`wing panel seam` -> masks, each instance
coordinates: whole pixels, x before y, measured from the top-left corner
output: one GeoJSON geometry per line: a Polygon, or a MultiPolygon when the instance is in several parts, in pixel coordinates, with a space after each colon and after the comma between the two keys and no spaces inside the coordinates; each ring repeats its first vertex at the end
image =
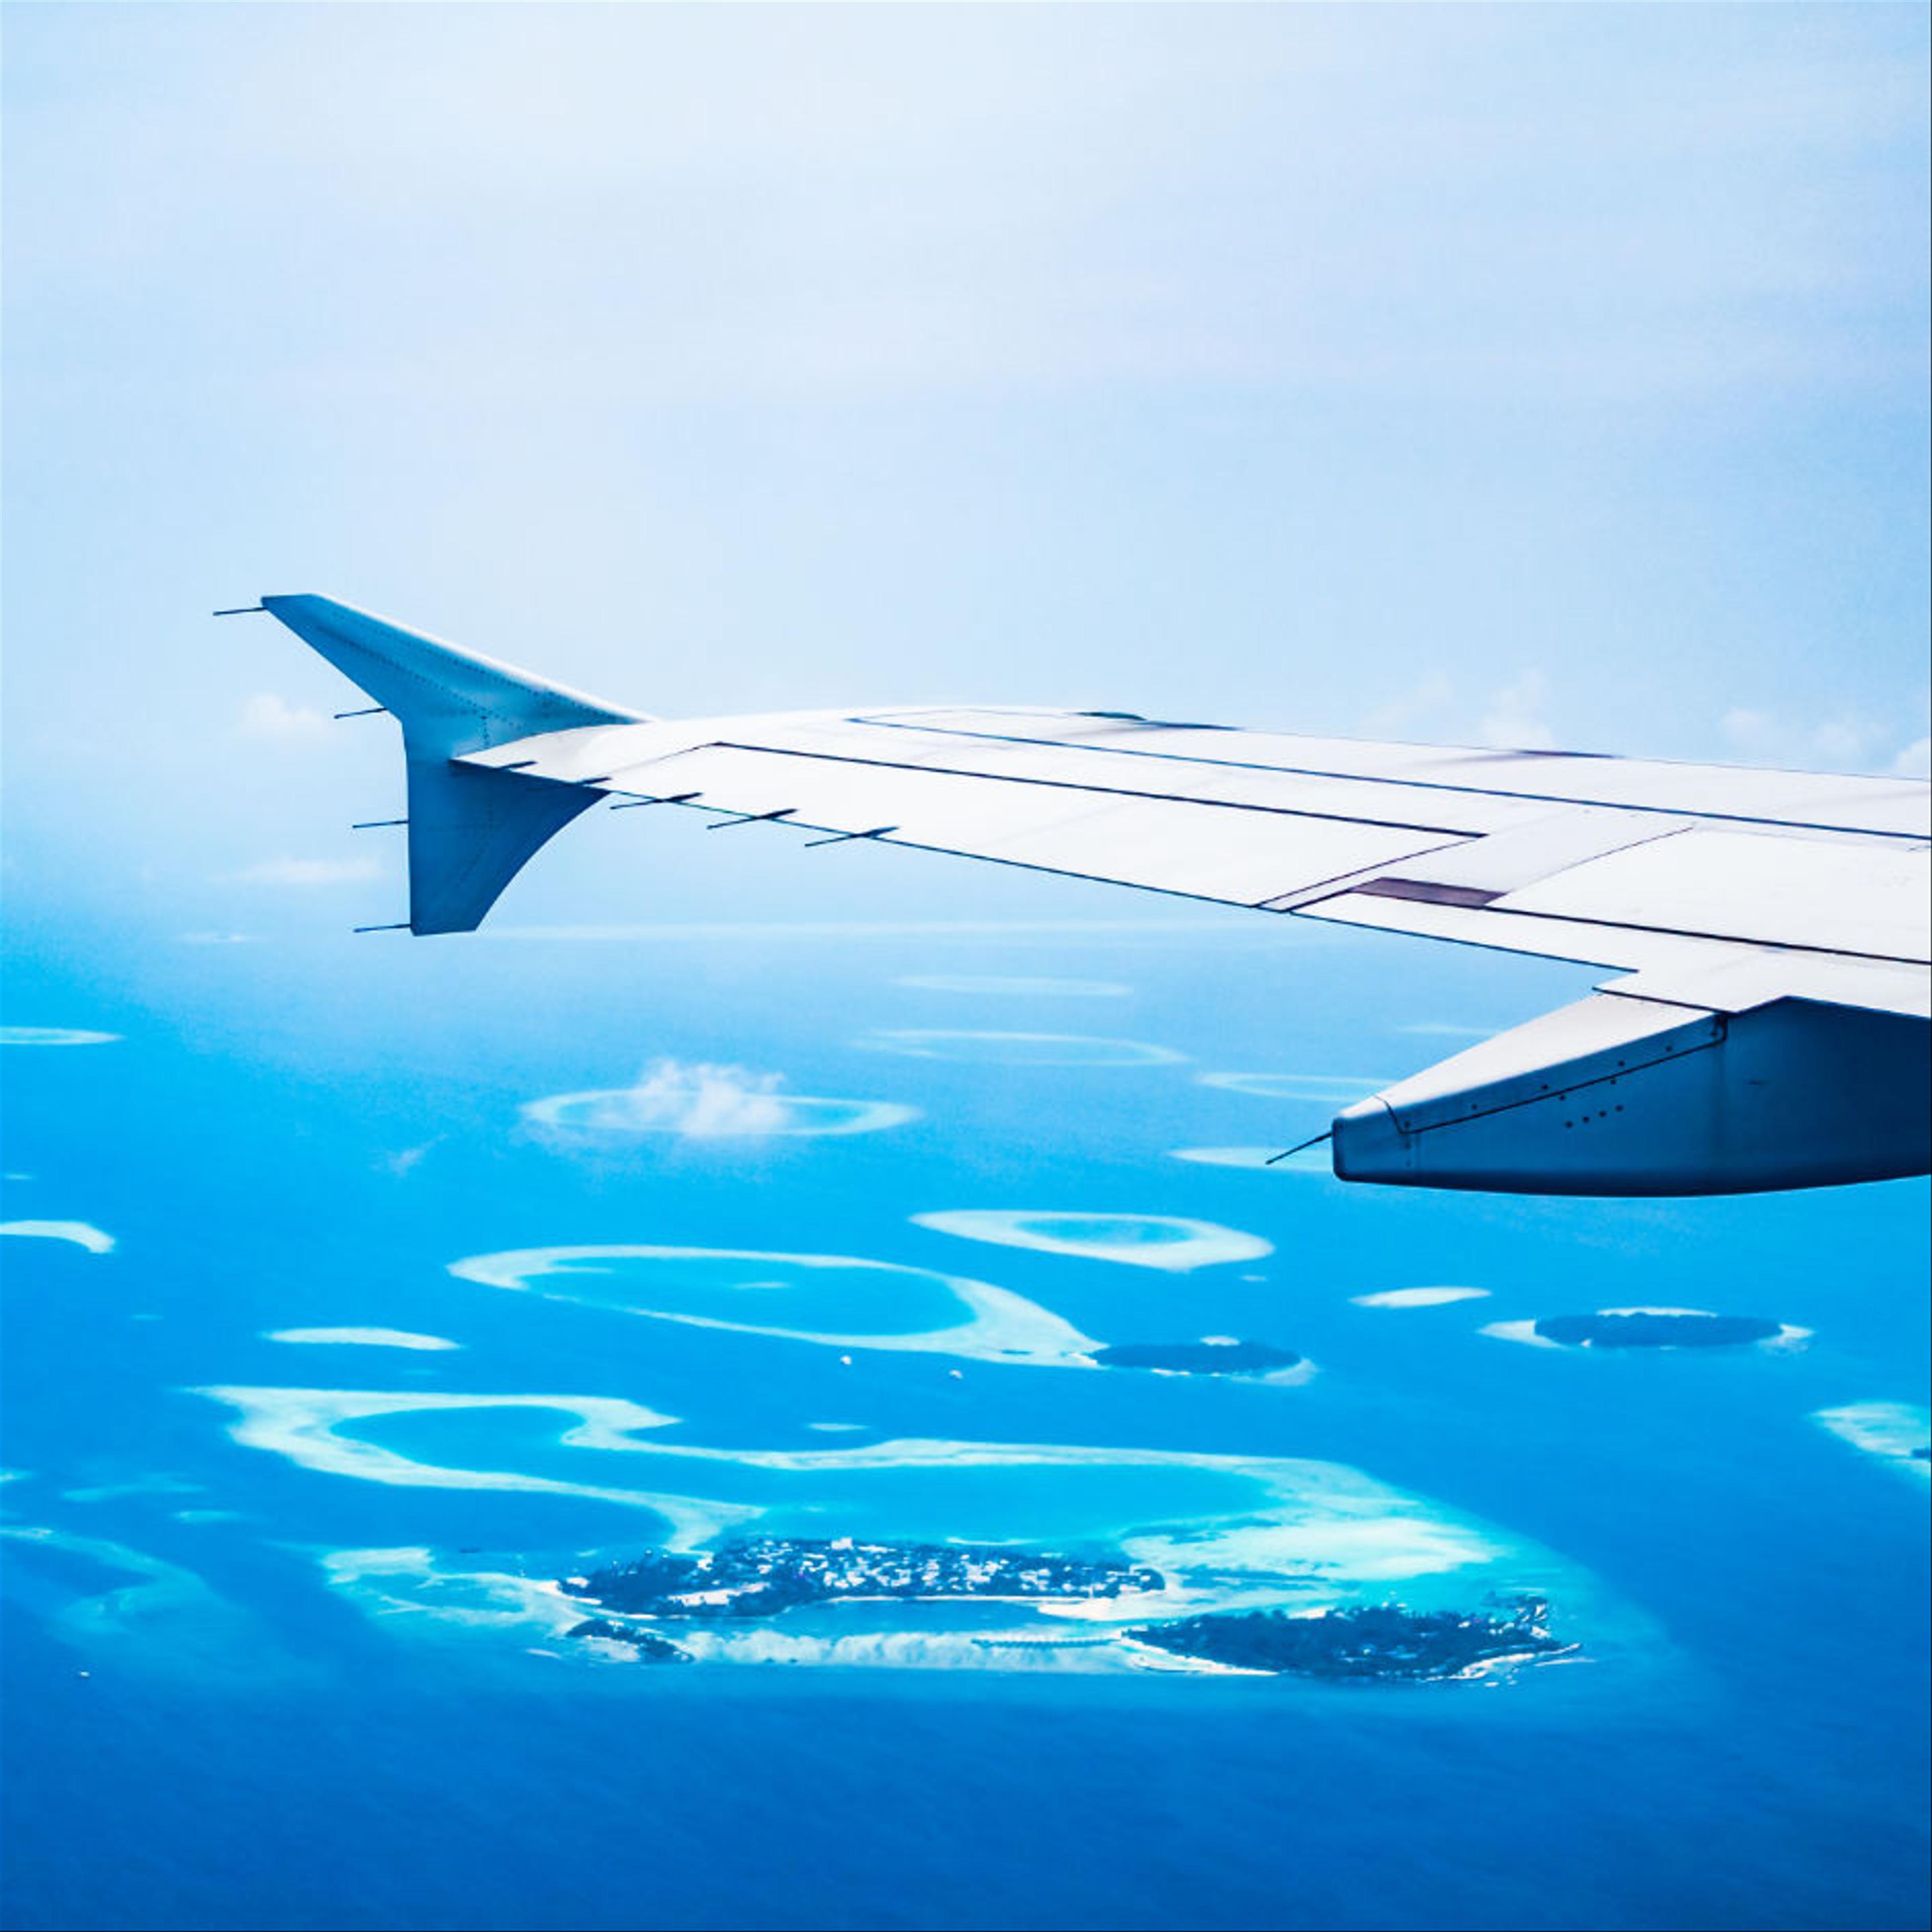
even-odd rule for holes
{"type": "MultiPolygon", "coordinates": [[[[1097,746],[935,726],[910,724],[888,719],[857,716],[847,721],[862,726],[1028,746],[1036,748],[1116,754],[1169,763],[1189,763],[1209,767],[1325,779],[1334,782],[1389,784],[1417,790],[1434,790],[1454,795],[1508,799],[1578,808],[1643,812],[1726,823],[1758,825],[1925,844],[1924,833],[1868,828],[1839,823],[1619,801],[1580,800],[1564,795],[1390,776],[1342,772],[1311,766],[1263,764],[1249,760],[1211,758],[1120,746],[1097,746]]],[[[1800,777],[1831,775],[1792,774],[1800,777]]]]}
{"type": "MultiPolygon", "coordinates": [[[[1654,937],[1685,939],[1738,947],[1927,970],[1929,962],[1909,956],[1874,952],[1676,926],[1641,924],[1604,915],[1552,913],[1498,904],[1492,907],[1455,908],[1477,913],[1493,910],[1511,919],[1538,921],[1554,927],[1586,928],[1624,932],[1654,937]]],[[[1311,913],[1335,900],[1359,893],[1367,897],[1398,898],[1408,896],[1366,892],[1351,884],[1316,902],[1304,902],[1291,909],[1298,913],[1311,913]]],[[[1417,930],[1412,936],[1446,938],[1448,935],[1417,930]]],[[[1469,943],[1483,944],[1489,943],[1473,939],[1469,943]]],[[[1514,950],[1498,945],[1496,950],[1514,950]]]]}
{"type": "Polygon", "coordinates": [[[1076,792],[1098,799],[1134,800],[1254,813],[1277,818],[1295,818],[1419,833],[1454,840],[1478,841],[1489,834],[1464,831],[1454,826],[1267,805],[1252,801],[1218,800],[1175,794],[1085,784],[1078,782],[939,766],[916,765],[797,748],[748,744],[732,740],[716,740],[700,748],[730,750],[761,755],[783,756],[914,776],[921,774],[1076,792]]]}

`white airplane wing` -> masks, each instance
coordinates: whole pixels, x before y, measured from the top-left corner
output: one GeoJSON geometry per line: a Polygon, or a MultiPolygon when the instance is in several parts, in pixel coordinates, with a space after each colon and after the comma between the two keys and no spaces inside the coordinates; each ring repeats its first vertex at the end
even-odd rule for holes
{"type": "Polygon", "coordinates": [[[1544,1193],[1669,1194],[1746,1191],[1924,1174],[1931,1167],[1932,790],[1922,781],[1799,774],[1547,752],[1445,748],[1282,735],[1114,713],[940,708],[658,720],[604,704],[322,597],[267,596],[262,607],[344,670],[402,724],[410,774],[410,931],[472,930],[524,862],[560,826],[594,803],[682,807],[716,824],[770,821],[816,841],[873,839],[1181,896],[1618,968],[1594,996],[1501,1036],[1346,1111],[1333,1126],[1335,1171],[1346,1179],[1544,1193]]]}

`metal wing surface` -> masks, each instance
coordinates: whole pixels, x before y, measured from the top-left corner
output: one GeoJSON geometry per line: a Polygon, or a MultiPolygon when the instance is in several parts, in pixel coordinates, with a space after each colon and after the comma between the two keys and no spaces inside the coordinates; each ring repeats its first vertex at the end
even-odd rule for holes
{"type": "Polygon", "coordinates": [[[1921,781],[1770,772],[1544,752],[1425,747],[1250,731],[1113,712],[944,708],[653,721],[566,692],[321,598],[268,598],[264,604],[398,713],[411,753],[412,928],[419,932],[472,927],[530,852],[601,792],[622,808],[669,803],[722,823],[765,820],[818,839],[872,839],[1211,901],[1613,968],[1624,974],[1592,998],[1478,1047],[1342,1114],[1334,1126],[1336,1171],[1345,1178],[1438,1186],[1607,1193],[1718,1192],[1924,1172],[1932,1161],[1924,1094],[1932,933],[1932,791],[1921,781]]]}

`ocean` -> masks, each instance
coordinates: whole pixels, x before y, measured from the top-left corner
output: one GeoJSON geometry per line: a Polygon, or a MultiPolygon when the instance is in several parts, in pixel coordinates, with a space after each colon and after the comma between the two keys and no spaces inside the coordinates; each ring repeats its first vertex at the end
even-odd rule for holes
{"type": "Polygon", "coordinates": [[[470,941],[194,944],[114,958],[66,931],[20,940],[8,980],[4,1216],[5,1921],[28,1927],[1907,1927],[1925,1922],[1927,1651],[1926,1184],[1685,1203],[1534,1201],[1342,1186],[1312,1156],[1262,1168],[1355,1096],[1586,989],[1575,970],[1157,909],[1126,922],[500,931],[470,941]],[[1478,1604],[1533,1590],[1576,1655],[1442,1683],[1339,1683],[1161,1667],[1100,1618],[920,1604],[836,1605],[694,1634],[697,1662],[656,1666],[568,1636],[554,1580],[672,1540],[698,1546],[759,1530],[1158,1553],[1216,1603],[1478,1604]],[[1617,1351],[1525,1344],[1536,1318],[1628,1306],[1690,1307],[1784,1324],[1774,1344],[1617,1351]],[[1304,1358],[1277,1380],[1092,1368],[1086,1347],[1214,1336],[1265,1340],[1304,1358]],[[1426,1286],[1481,1292],[1378,1305],[1363,1299],[1426,1286]]]}

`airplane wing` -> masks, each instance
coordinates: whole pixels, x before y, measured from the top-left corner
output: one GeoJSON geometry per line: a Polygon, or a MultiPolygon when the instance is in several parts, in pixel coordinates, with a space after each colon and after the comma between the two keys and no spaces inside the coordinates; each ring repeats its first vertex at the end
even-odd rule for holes
{"type": "Polygon", "coordinates": [[[766,821],[816,841],[872,839],[1190,897],[1618,969],[1594,996],[1501,1036],[1346,1111],[1332,1129],[1337,1174],[1399,1184],[1558,1193],[1669,1194],[1748,1191],[1922,1174],[1931,1168],[1932,789],[1920,781],[1778,772],[1534,751],[1436,748],[1277,734],[1112,712],[935,708],[658,720],[602,704],[320,596],[263,598],[262,604],[398,717],[409,764],[412,932],[472,930],[524,862],[556,830],[594,803],[680,807],[716,824],[766,821]]]}

